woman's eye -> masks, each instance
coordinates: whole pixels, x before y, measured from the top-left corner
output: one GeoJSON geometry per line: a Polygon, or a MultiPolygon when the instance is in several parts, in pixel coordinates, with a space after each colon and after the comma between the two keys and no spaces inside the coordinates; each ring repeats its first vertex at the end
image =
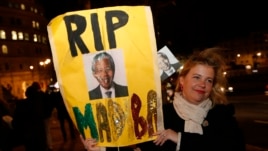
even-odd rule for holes
{"type": "Polygon", "coordinates": [[[201,77],[196,76],[192,77],[195,79],[199,79],[201,77]]]}
{"type": "Polygon", "coordinates": [[[210,83],[213,83],[213,80],[211,79],[206,80],[210,83]]]}

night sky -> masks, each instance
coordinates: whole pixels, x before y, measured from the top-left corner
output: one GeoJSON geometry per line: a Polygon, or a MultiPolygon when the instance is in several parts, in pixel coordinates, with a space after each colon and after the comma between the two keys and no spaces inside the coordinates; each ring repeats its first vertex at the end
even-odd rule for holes
{"type": "MultiPolygon", "coordinates": [[[[160,31],[160,40],[157,42],[159,49],[165,45],[170,46],[173,51],[178,51],[188,53],[190,53],[192,49],[197,48],[210,47],[221,41],[231,39],[235,37],[242,37],[247,36],[250,32],[268,30],[268,13],[265,2],[261,0],[248,1],[236,0],[176,0],[176,6],[172,5],[168,5],[160,9],[156,9],[152,5],[152,9],[155,19],[155,30],[160,31]]],[[[46,10],[46,15],[49,20],[56,16],[65,12],[78,10],[83,8],[82,0],[42,0],[46,10]]],[[[104,7],[100,0],[93,0],[93,7],[104,7]]],[[[161,2],[166,0],[157,0],[161,2]]]]}

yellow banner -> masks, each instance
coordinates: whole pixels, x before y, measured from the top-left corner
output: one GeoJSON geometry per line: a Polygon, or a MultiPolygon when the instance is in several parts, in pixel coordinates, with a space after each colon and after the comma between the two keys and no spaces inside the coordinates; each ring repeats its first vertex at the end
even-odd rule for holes
{"type": "Polygon", "coordinates": [[[64,99],[65,105],[71,117],[79,131],[85,138],[95,137],[99,142],[99,146],[125,146],[148,141],[155,138],[151,135],[158,129],[163,129],[161,90],[161,86],[159,73],[157,65],[157,52],[151,11],[149,6],[120,6],[78,11],[65,13],[52,19],[48,26],[49,39],[52,50],[54,65],[61,93],[64,99]]]}

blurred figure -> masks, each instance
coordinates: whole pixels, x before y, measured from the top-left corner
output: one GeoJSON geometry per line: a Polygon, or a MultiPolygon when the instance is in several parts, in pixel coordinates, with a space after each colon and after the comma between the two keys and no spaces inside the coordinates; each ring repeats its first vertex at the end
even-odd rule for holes
{"type": "Polygon", "coordinates": [[[266,84],[265,89],[265,95],[268,95],[268,84],[266,84]]]}
{"type": "Polygon", "coordinates": [[[8,106],[8,104],[4,101],[0,99],[0,151],[12,151],[14,141],[13,134],[14,134],[11,126],[10,123],[12,120],[8,106]]]}
{"type": "Polygon", "coordinates": [[[62,135],[65,142],[67,141],[67,132],[65,124],[65,121],[67,121],[69,127],[70,133],[70,137],[73,139],[75,139],[75,128],[70,116],[69,115],[64,103],[64,101],[61,95],[60,91],[56,91],[51,93],[51,99],[52,97],[54,102],[57,110],[57,114],[59,122],[60,122],[60,126],[62,135]]]}
{"type": "Polygon", "coordinates": [[[176,80],[179,74],[179,72],[177,72],[175,73],[168,78],[163,81],[162,82],[162,99],[163,103],[172,103],[172,102],[174,98],[175,89],[176,85],[176,80]]]}
{"type": "Polygon", "coordinates": [[[166,88],[167,98],[166,98],[169,103],[173,103],[172,102],[174,98],[175,88],[175,86],[170,83],[167,83],[166,88]]]}
{"type": "Polygon", "coordinates": [[[22,141],[23,141],[25,148],[26,151],[46,151],[48,150],[46,133],[45,124],[45,101],[46,97],[44,92],[42,92],[39,83],[35,82],[33,84],[26,89],[26,99],[17,102],[12,123],[12,125],[14,129],[19,136],[22,141]]]}
{"type": "Polygon", "coordinates": [[[52,150],[53,149],[53,145],[52,138],[50,130],[50,123],[53,110],[55,107],[53,100],[50,95],[51,93],[49,89],[50,88],[48,88],[45,94],[46,100],[45,98],[44,104],[45,112],[44,110],[45,118],[45,127],[46,131],[47,143],[49,150],[52,150]]]}

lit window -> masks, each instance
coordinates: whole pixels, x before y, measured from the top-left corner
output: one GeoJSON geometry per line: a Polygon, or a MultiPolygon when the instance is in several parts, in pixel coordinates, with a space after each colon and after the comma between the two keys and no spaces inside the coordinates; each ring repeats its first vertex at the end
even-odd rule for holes
{"type": "Polygon", "coordinates": [[[36,28],[39,29],[39,22],[36,22],[36,28]]]}
{"type": "Polygon", "coordinates": [[[38,13],[38,11],[35,7],[34,12],[34,13],[38,13]]]}
{"type": "Polygon", "coordinates": [[[42,43],[46,44],[47,42],[47,38],[43,36],[42,41],[42,43]]]}
{"type": "Polygon", "coordinates": [[[23,32],[18,32],[18,38],[19,40],[23,40],[23,32]]]}
{"type": "Polygon", "coordinates": [[[33,37],[33,41],[36,42],[38,41],[38,38],[36,34],[34,34],[33,37]]]}
{"type": "Polygon", "coordinates": [[[6,45],[2,45],[2,53],[4,54],[8,54],[8,49],[6,45]]]}
{"type": "Polygon", "coordinates": [[[6,32],[4,30],[0,30],[0,39],[6,39],[6,32]]]}
{"type": "Polygon", "coordinates": [[[29,39],[29,34],[28,33],[24,33],[24,39],[28,41],[29,39]]]}
{"type": "Polygon", "coordinates": [[[13,40],[17,40],[18,39],[17,34],[17,32],[15,31],[11,31],[12,39],[13,40]]]}
{"type": "Polygon", "coordinates": [[[21,10],[25,10],[25,5],[23,4],[21,4],[21,10]]]}
{"type": "Polygon", "coordinates": [[[32,7],[30,9],[33,13],[33,7],[32,7]]]}
{"type": "Polygon", "coordinates": [[[32,27],[35,28],[36,26],[36,22],[34,21],[32,21],[32,27]]]}

